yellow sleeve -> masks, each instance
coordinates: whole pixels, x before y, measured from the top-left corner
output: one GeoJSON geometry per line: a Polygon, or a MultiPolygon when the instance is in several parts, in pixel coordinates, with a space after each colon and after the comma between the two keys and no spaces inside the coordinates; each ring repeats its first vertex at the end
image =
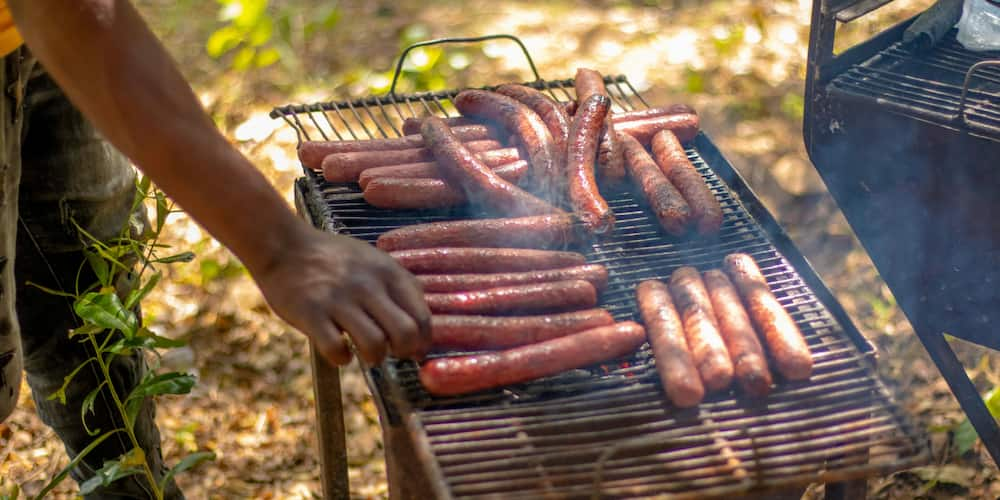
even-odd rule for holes
{"type": "Polygon", "coordinates": [[[0,0],[0,56],[4,56],[12,52],[20,46],[23,42],[20,34],[14,24],[13,19],[4,0],[0,0]]]}

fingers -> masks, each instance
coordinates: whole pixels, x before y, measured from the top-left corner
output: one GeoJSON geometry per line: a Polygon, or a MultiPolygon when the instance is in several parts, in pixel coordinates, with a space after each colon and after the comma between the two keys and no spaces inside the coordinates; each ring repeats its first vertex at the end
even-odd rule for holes
{"type": "Polygon", "coordinates": [[[322,357],[330,363],[336,366],[345,365],[350,362],[352,355],[347,342],[340,331],[333,322],[324,317],[316,320],[310,329],[310,337],[314,347],[322,357]]]}
{"type": "Polygon", "coordinates": [[[387,295],[382,293],[367,296],[364,302],[366,309],[380,326],[387,337],[390,347],[390,351],[396,358],[416,358],[422,356],[427,350],[422,340],[417,323],[413,317],[402,309],[387,295]]]}
{"type": "Polygon", "coordinates": [[[369,364],[374,365],[380,363],[386,355],[386,337],[382,330],[361,306],[353,302],[347,303],[339,303],[332,307],[331,314],[335,322],[340,325],[349,334],[355,345],[361,358],[369,364]]]}
{"type": "Polygon", "coordinates": [[[406,271],[400,271],[399,278],[388,281],[388,291],[393,301],[408,314],[416,324],[417,329],[416,334],[423,351],[429,350],[431,339],[431,314],[424,298],[423,291],[418,282],[406,271]]]}

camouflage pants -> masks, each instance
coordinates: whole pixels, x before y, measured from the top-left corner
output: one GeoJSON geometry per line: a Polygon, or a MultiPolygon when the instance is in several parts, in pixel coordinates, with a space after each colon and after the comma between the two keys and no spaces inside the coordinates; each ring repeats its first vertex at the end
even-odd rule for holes
{"type": "MultiPolygon", "coordinates": [[[[61,387],[65,376],[91,356],[90,344],[68,339],[68,330],[79,325],[69,300],[25,284],[31,281],[52,289],[72,290],[79,278],[81,287],[97,281],[87,268],[77,277],[84,259],[81,241],[74,223],[100,239],[114,238],[129,221],[135,189],[135,173],[125,158],[106,143],[23,49],[3,59],[0,69],[0,197],[0,420],[8,416],[17,402],[22,367],[41,419],[55,431],[72,457],[94,440],[82,426],[80,406],[86,395],[102,381],[93,362],[79,372],[66,391],[67,405],[45,399],[61,387]]],[[[155,473],[164,474],[153,400],[146,400],[136,421],[135,432],[155,473]]],[[[123,433],[117,433],[91,452],[72,474],[77,481],[84,481],[107,461],[133,448],[123,433]]],[[[117,356],[111,364],[111,375],[120,394],[128,394],[147,370],[142,352],[128,356],[117,356]]],[[[150,498],[146,483],[134,476],[100,490],[86,498],[150,498]]],[[[90,429],[119,427],[120,419],[104,389],[87,420],[90,429]]],[[[168,487],[169,498],[182,498],[174,483],[168,487]]]]}

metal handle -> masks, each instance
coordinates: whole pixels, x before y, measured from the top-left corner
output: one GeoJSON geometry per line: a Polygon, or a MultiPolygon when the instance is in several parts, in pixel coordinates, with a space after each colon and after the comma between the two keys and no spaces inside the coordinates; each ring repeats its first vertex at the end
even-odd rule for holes
{"type": "Polygon", "coordinates": [[[469,43],[497,39],[508,39],[517,43],[524,54],[537,82],[542,80],[539,74],[531,56],[522,41],[518,38],[512,35],[506,34],[495,34],[476,37],[466,37],[444,38],[437,39],[419,42],[411,45],[404,49],[399,58],[388,94],[394,96],[396,84],[406,57],[410,51],[416,48],[432,45],[448,43],[469,43]]]}
{"type": "Polygon", "coordinates": [[[958,119],[967,127],[970,125],[967,117],[966,108],[967,95],[968,95],[970,83],[975,72],[980,69],[991,66],[1000,67],[1000,59],[991,59],[978,62],[972,65],[966,73],[963,85],[959,106],[959,111],[956,117],[958,119]]]}

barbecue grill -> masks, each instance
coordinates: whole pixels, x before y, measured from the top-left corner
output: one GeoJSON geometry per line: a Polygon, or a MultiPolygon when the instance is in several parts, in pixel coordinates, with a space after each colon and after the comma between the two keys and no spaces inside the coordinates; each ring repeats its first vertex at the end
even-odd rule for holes
{"type": "MultiPolygon", "coordinates": [[[[557,498],[640,497],[699,498],[772,491],[813,482],[828,482],[828,496],[856,498],[864,492],[864,478],[923,464],[930,458],[926,438],[909,421],[875,371],[876,354],[777,223],[704,132],[686,146],[688,155],[721,203],[726,218],[720,235],[707,239],[679,239],[665,234],[640,197],[628,187],[602,190],[619,221],[612,236],[570,247],[609,269],[609,283],[599,302],[619,320],[638,320],[633,287],[643,279],[666,279],[677,267],[717,268],[728,253],[745,252],[754,256],[773,291],[803,331],[815,359],[814,376],[803,382],[780,381],[769,397],[751,400],[734,391],[712,394],[697,408],[680,410],[665,400],[648,344],[631,356],[540,380],[459,397],[433,397],[421,387],[413,361],[392,359],[363,369],[380,414],[385,440],[391,494],[406,498],[557,498]]],[[[293,126],[302,140],[333,140],[398,136],[404,118],[426,114],[455,115],[450,100],[459,90],[373,97],[354,100],[279,107],[271,113],[293,126]]],[[[307,168],[295,187],[297,207],[316,227],[373,242],[381,233],[408,224],[487,216],[467,207],[437,210],[382,210],[368,206],[356,184],[332,184],[307,168]]],[[[313,354],[326,497],[346,497],[347,486],[338,372],[313,354]]],[[[649,106],[623,75],[605,78],[616,113],[649,106]]],[[[575,99],[572,80],[542,80],[521,44],[536,80],[526,83],[562,101],[575,99]]],[[[503,38],[521,42],[508,34],[489,37],[437,40],[420,44],[503,38]]]]}
{"type": "Polygon", "coordinates": [[[995,171],[1000,153],[1000,52],[971,52],[956,41],[956,30],[947,31],[935,46],[916,40],[904,42],[903,33],[915,21],[911,19],[835,56],[832,52],[838,25],[857,19],[890,2],[876,1],[814,1],[806,89],[804,135],[810,157],[830,191],[973,424],[994,460],[1000,463],[1000,431],[945,338],[944,333],[994,349],[1000,349],[1000,339],[994,328],[1000,321],[1000,221],[996,218],[1000,181],[995,171]]]}

